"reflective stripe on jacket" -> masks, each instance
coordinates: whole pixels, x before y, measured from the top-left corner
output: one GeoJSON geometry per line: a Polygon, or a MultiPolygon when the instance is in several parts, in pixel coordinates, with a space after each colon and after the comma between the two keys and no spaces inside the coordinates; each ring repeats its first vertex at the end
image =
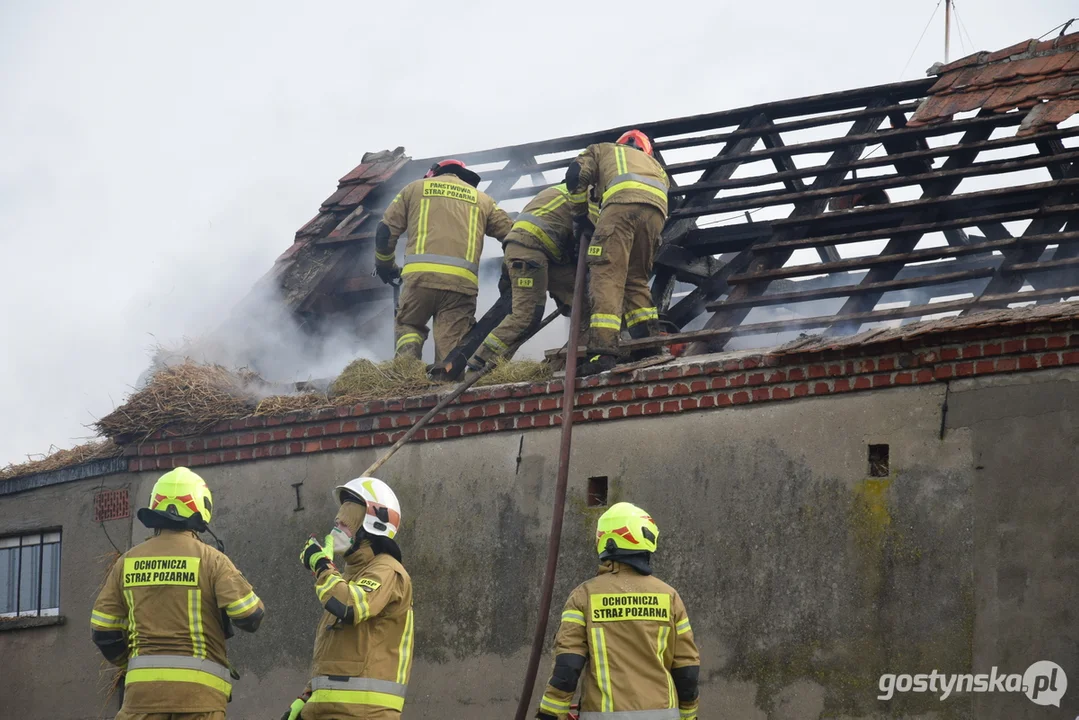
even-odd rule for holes
{"type": "Polygon", "coordinates": [[[512,221],[491,197],[451,174],[411,182],[394,198],[381,220],[390,230],[389,246],[376,250],[376,261],[391,263],[398,238],[407,231],[408,238],[402,275],[414,275],[414,282],[421,287],[454,291],[475,295],[478,291],[478,267],[486,235],[503,240],[512,227],[512,221]]]}
{"type": "MultiPolygon", "coordinates": [[[[581,720],[676,720],[696,717],[697,700],[680,704],[671,669],[700,665],[700,659],[684,604],[676,590],[654,576],[640,574],[626,565],[609,561],[602,564],[598,575],[577,587],[571,594],[565,605],[554,651],[555,657],[565,654],[576,655],[584,659],[585,665],[578,684],[581,689],[581,720]]],[[[539,711],[558,716],[567,713],[576,689],[566,690],[548,684],[540,702],[539,711]]]]}
{"type": "Polygon", "coordinates": [[[573,192],[592,185],[599,189],[602,206],[614,203],[640,203],[652,205],[660,209],[666,217],[668,209],[667,192],[670,185],[669,179],[661,164],[652,157],[634,147],[609,143],[592,144],[579,154],[575,161],[580,168],[577,188],[568,188],[573,192]]]}
{"type": "Polygon", "coordinates": [[[530,201],[516,218],[512,230],[505,240],[542,251],[555,263],[567,263],[573,241],[573,218],[587,202],[587,194],[583,192],[575,194],[570,194],[563,183],[541,191],[530,201]]]}
{"type": "Polygon", "coordinates": [[[312,677],[308,687],[312,694],[303,711],[304,720],[383,717],[386,711],[401,712],[412,667],[414,630],[411,580],[403,566],[387,553],[375,555],[369,541],[364,541],[357,550],[347,556],[342,571],[330,567],[316,578],[315,591],[320,603],[325,606],[333,602],[350,610],[351,624],[342,622],[328,610],[323,613],[316,630],[312,677]]]}
{"type": "Polygon", "coordinates": [[[96,631],[124,633],[128,653],[114,662],[127,667],[124,710],[135,713],[199,713],[224,712],[232,688],[221,613],[235,620],[246,618],[264,607],[246,579],[226,556],[197,538],[194,532],[164,530],[131,549],[117,560],[95,602],[91,615],[91,627],[96,631]]]}

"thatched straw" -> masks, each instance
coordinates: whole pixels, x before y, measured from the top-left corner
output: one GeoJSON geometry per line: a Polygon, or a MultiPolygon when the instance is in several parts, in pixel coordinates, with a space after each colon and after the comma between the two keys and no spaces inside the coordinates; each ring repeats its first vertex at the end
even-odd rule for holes
{"type": "Polygon", "coordinates": [[[422,393],[444,384],[432,382],[427,376],[425,364],[420,360],[409,357],[397,357],[390,361],[375,363],[365,359],[357,360],[348,365],[331,386],[329,395],[339,403],[344,400],[362,400],[401,397],[422,393]]]}
{"type": "Polygon", "coordinates": [[[548,363],[540,361],[526,360],[510,361],[500,360],[490,372],[477,381],[476,386],[482,386],[511,383],[534,382],[544,382],[550,379],[554,373],[548,363]]]}
{"type": "Polygon", "coordinates": [[[268,397],[260,401],[254,411],[253,416],[276,416],[294,412],[311,411],[327,408],[336,405],[327,395],[320,393],[304,393],[295,395],[277,395],[268,397]]]}
{"type": "Polygon", "coordinates": [[[6,480],[17,477],[44,472],[54,471],[93,460],[116,457],[123,453],[122,449],[110,440],[94,440],[69,449],[60,449],[50,448],[49,453],[37,458],[32,457],[26,462],[18,464],[12,464],[0,469],[0,480],[6,480]]]}
{"type": "Polygon", "coordinates": [[[173,429],[179,434],[196,435],[222,421],[247,416],[254,411],[256,405],[246,381],[220,365],[202,365],[187,361],[182,364],[164,368],[156,373],[145,388],[131,394],[123,405],[93,424],[101,434],[111,438],[133,439],[147,436],[166,427],[173,429]]]}

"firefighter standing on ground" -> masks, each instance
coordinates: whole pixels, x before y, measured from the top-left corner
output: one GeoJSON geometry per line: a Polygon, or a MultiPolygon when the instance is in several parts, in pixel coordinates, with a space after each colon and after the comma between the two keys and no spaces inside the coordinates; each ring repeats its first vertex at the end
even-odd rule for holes
{"type": "Polygon", "coordinates": [[[553,720],[566,717],[582,674],[584,682],[580,704],[580,720],[634,720],[697,720],[699,656],[686,610],[677,591],[651,574],[650,558],[656,548],[659,531],[651,517],[637,506],[622,502],[611,507],[597,522],[597,548],[601,562],[598,575],[574,589],[564,608],[556,640],[554,670],[540,702],[537,719],[553,720]]]}
{"type": "Polygon", "coordinates": [[[478,290],[478,272],[485,234],[502,240],[511,229],[512,221],[490,196],[478,190],[480,177],[458,160],[444,160],[434,164],[423,179],[410,183],[392,201],[376,231],[376,273],[383,282],[392,283],[404,278],[395,324],[395,354],[420,358],[429,332],[427,323],[433,319],[435,362],[440,363],[474,324],[478,290]],[[394,261],[396,241],[407,230],[408,238],[403,268],[398,268],[394,261]]]}
{"type": "Polygon", "coordinates": [[[574,215],[579,215],[587,204],[587,192],[571,194],[563,183],[541,191],[525,207],[517,217],[504,243],[504,271],[508,276],[512,301],[511,312],[486,337],[468,362],[468,369],[475,371],[481,370],[501,357],[511,357],[520,339],[536,329],[542,320],[548,291],[564,314],[568,316],[573,297],[578,240],[575,231],[574,215]]]}
{"type": "Polygon", "coordinates": [[[114,565],[94,605],[91,617],[92,639],[109,662],[126,670],[124,702],[116,720],[224,720],[233,680],[238,678],[226,659],[225,617],[242,630],[253,632],[259,628],[265,608],[250,584],[223,553],[198,539],[195,533],[206,530],[212,514],[212,496],[204,481],[193,471],[180,467],[165,474],[154,484],[148,508],[139,509],[137,517],[146,527],[156,530],[154,536],[123,554],[114,565]]]}
{"type": "Polygon", "coordinates": [[[312,537],[304,547],[300,560],[315,576],[315,591],[324,610],[317,626],[311,679],[302,695],[294,701],[282,720],[327,720],[397,720],[401,714],[411,670],[413,643],[412,581],[401,563],[401,552],[394,539],[401,523],[400,505],[393,491],[380,479],[361,477],[335,488],[335,498],[340,505],[333,529],[321,545],[312,537]],[[343,554],[343,571],[333,564],[333,553],[343,554]]]}
{"type": "Polygon", "coordinates": [[[623,321],[633,339],[659,335],[659,318],[648,284],[653,262],[667,216],[669,180],[662,166],[653,158],[651,141],[641,131],[631,130],[615,142],[590,145],[570,164],[565,181],[570,193],[594,184],[601,196],[601,212],[588,250],[590,310],[588,358],[580,372],[586,375],[609,370],[617,364],[619,336],[623,321]]]}

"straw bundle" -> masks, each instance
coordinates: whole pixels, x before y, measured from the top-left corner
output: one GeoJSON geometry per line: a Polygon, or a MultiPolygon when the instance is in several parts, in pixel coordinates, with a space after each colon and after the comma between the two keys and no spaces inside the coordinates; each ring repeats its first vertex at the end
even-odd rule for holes
{"type": "Polygon", "coordinates": [[[116,457],[123,453],[122,449],[110,440],[106,439],[87,442],[69,449],[60,449],[50,448],[50,452],[36,459],[32,457],[27,461],[19,464],[12,464],[0,469],[0,480],[5,480],[26,475],[57,470],[93,460],[116,457]]]}
{"type": "Polygon", "coordinates": [[[330,397],[335,398],[338,403],[345,401],[403,397],[422,393],[442,384],[428,380],[425,364],[420,360],[409,357],[397,357],[392,360],[378,363],[361,358],[349,364],[331,386],[330,397]]]}
{"type": "Polygon", "coordinates": [[[247,383],[236,374],[219,365],[202,365],[189,361],[165,368],[155,374],[146,387],[131,394],[124,404],[93,424],[101,434],[111,438],[133,439],[147,436],[167,427],[181,434],[199,434],[219,422],[250,415],[257,407],[247,383]]]}
{"type": "Polygon", "coordinates": [[[553,376],[553,372],[549,364],[541,361],[525,360],[512,361],[500,360],[491,371],[477,381],[476,386],[483,386],[512,383],[535,382],[545,382],[553,376]]]}

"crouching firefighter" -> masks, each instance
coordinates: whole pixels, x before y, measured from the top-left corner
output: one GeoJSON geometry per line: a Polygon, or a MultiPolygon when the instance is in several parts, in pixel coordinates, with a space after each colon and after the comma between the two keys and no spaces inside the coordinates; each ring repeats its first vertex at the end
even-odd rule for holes
{"type": "Polygon", "coordinates": [[[565,605],[556,639],[554,670],[539,705],[537,719],[550,720],[567,716],[581,676],[585,675],[580,706],[580,720],[697,720],[699,656],[687,612],[677,591],[652,575],[651,556],[656,551],[659,529],[645,511],[624,501],[611,507],[597,522],[597,548],[601,562],[598,575],[575,588],[565,605]]]}
{"type": "Polygon", "coordinates": [[[155,535],[122,555],[112,568],[93,606],[91,617],[92,639],[109,662],[125,670],[125,694],[117,720],[224,720],[226,704],[231,698],[232,681],[240,678],[227,661],[225,643],[233,625],[249,633],[257,630],[264,616],[264,605],[242,574],[221,551],[201,541],[195,533],[208,530],[213,508],[211,492],[200,476],[181,466],[159,477],[151,492],[149,506],[138,511],[137,517],[155,535]]]}
{"type": "Polygon", "coordinates": [[[375,231],[375,272],[384,283],[395,283],[404,278],[395,321],[395,354],[420,358],[429,330],[427,323],[433,319],[435,363],[441,362],[474,325],[477,304],[479,263],[486,235],[502,240],[511,229],[512,221],[490,196],[479,190],[480,176],[457,160],[449,159],[435,163],[424,177],[409,184],[394,198],[375,231]],[[407,231],[408,238],[403,267],[395,265],[395,250],[398,238],[407,231]]]}
{"type": "Polygon", "coordinates": [[[401,553],[395,539],[401,522],[400,505],[393,491],[380,479],[360,477],[334,489],[339,508],[332,531],[321,544],[312,537],[303,548],[300,561],[315,575],[315,592],[325,610],[316,629],[312,676],[302,695],[294,701],[281,720],[338,720],[342,719],[393,720],[400,718],[411,670],[413,643],[412,581],[401,563],[401,553]],[[334,552],[343,557],[341,570],[333,562],[334,552]]]}
{"type": "Polygon", "coordinates": [[[573,298],[578,241],[585,224],[575,223],[574,216],[587,213],[587,192],[571,194],[562,183],[543,190],[531,200],[517,217],[504,245],[503,273],[508,279],[512,302],[510,312],[486,337],[466,364],[470,370],[479,371],[501,358],[510,358],[520,342],[538,328],[544,315],[547,293],[551,295],[564,315],[569,315],[573,298]]]}
{"type": "Polygon", "coordinates": [[[620,330],[624,325],[632,338],[639,339],[660,334],[659,315],[652,299],[648,283],[668,211],[669,179],[661,164],[655,159],[650,139],[637,129],[624,133],[615,143],[601,143],[588,146],[569,166],[565,181],[570,193],[594,185],[601,198],[600,215],[588,249],[590,313],[588,356],[580,371],[584,376],[612,369],[618,362],[620,330]]]}

